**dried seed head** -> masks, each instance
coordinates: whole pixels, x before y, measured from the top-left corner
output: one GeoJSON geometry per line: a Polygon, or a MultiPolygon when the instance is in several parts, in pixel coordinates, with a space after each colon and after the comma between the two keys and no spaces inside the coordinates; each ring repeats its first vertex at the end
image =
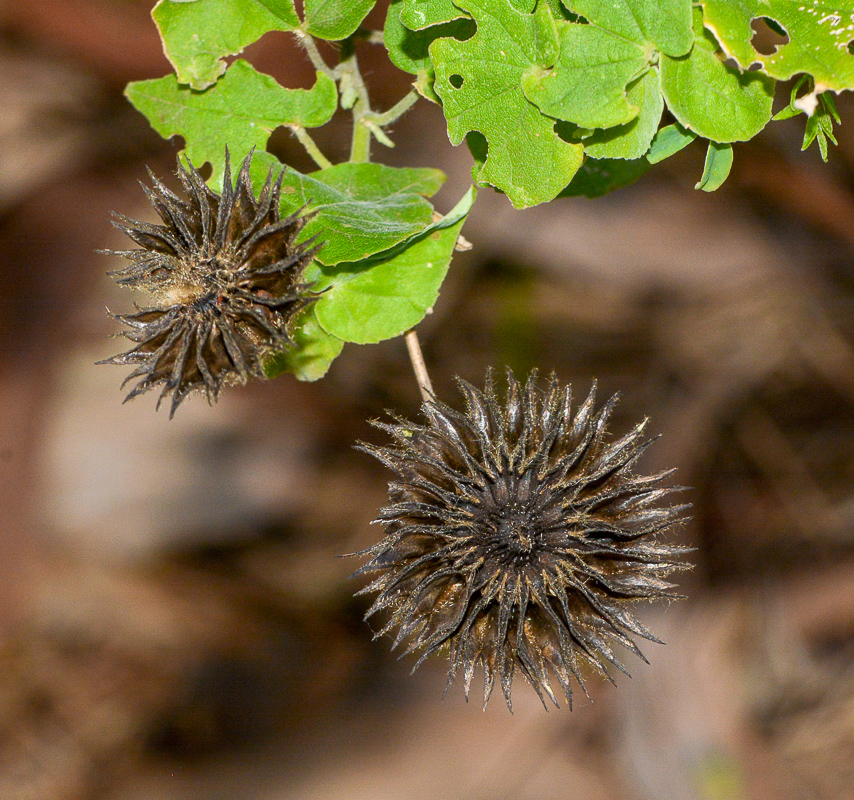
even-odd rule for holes
{"type": "Polygon", "coordinates": [[[619,440],[607,442],[606,426],[617,398],[594,412],[595,384],[584,404],[572,415],[570,388],[562,389],[553,375],[543,390],[532,374],[523,388],[508,369],[508,391],[501,404],[488,374],[484,393],[460,380],[467,407],[463,414],[433,399],[423,405],[428,424],[418,425],[396,417],[394,424],[374,423],[395,439],[390,446],[361,445],[399,476],[390,486],[391,501],[378,515],[387,535],[366,552],[370,561],[356,573],[378,576],[361,593],[378,593],[366,617],[385,611],[387,619],[378,636],[396,629],[394,647],[406,640],[405,652],[420,652],[418,664],[438,651],[449,653],[449,685],[462,667],[466,698],[478,663],[484,672],[484,706],[498,677],[509,708],[513,676],[517,668],[545,702],[545,695],[558,705],[549,681],[554,675],[571,705],[571,677],[582,685],[583,664],[609,678],[607,664],[626,672],[611,647],[616,642],[645,660],[631,636],[659,642],[630,612],[629,606],[637,601],[676,597],[665,576],[686,566],[677,559],[689,549],[665,544],[659,538],[687,506],[658,506],[659,499],[676,489],[658,486],[672,471],[646,476],[634,476],[632,467],[651,441],[643,439],[644,422],[619,440]]]}
{"type": "Polygon", "coordinates": [[[284,170],[274,183],[271,170],[257,200],[253,192],[249,170],[252,152],[245,158],[233,186],[227,149],[222,195],[212,192],[194,166],[179,166],[177,174],[186,198],[177,197],[149,172],[153,187],[142,186],[164,225],[152,225],[117,214],[114,225],[140,245],[141,249],[106,252],[124,257],[132,263],[112,273],[120,285],[149,291],[155,302],[133,314],[111,315],[131,328],[120,333],[136,344],[132,349],[99,363],[136,366],[122,384],[138,379],[125,401],[156,387],[162,387],[158,404],[171,393],[170,418],[186,396],[195,391],[204,391],[209,403],[216,400],[225,384],[244,383],[248,377],[263,377],[262,358],[267,352],[292,346],[288,328],[296,313],[314,298],[300,278],[319,248],[297,240],[308,218],[299,212],[280,219],[279,203],[284,170]]]}

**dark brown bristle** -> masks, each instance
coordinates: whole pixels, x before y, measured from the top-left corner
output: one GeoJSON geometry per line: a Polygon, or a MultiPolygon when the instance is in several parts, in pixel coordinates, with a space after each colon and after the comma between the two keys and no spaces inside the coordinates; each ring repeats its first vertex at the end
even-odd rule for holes
{"type": "Polygon", "coordinates": [[[293,346],[288,329],[295,315],[314,298],[301,276],[320,247],[297,241],[309,217],[299,212],[281,219],[279,203],[283,171],[274,182],[271,171],[257,199],[254,195],[249,170],[252,152],[244,159],[233,186],[227,149],[222,195],[212,191],[191,163],[186,169],[179,163],[178,176],[186,198],[177,197],[149,172],[153,188],[142,187],[164,224],[152,225],[116,214],[115,225],[138,244],[141,249],[108,252],[127,258],[131,264],[112,273],[120,285],[150,292],[155,304],[128,315],[111,315],[130,328],[120,333],[136,346],[99,363],[135,366],[124,382],[136,381],[126,400],[160,386],[159,402],[171,395],[170,418],[186,396],[199,390],[213,403],[227,384],[243,383],[250,377],[263,377],[262,357],[268,352],[293,346]]]}
{"type": "Polygon", "coordinates": [[[390,446],[361,445],[396,473],[399,479],[390,485],[390,501],[376,520],[385,526],[387,536],[365,553],[370,559],[356,574],[373,576],[373,582],[359,593],[377,594],[366,616],[382,613],[386,620],[378,635],[394,632],[394,647],[405,642],[405,651],[421,654],[416,666],[433,653],[449,653],[449,685],[461,670],[467,698],[476,666],[484,673],[484,706],[497,678],[509,708],[513,678],[518,670],[542,699],[558,703],[549,681],[555,677],[571,706],[573,677],[581,686],[585,665],[609,678],[608,666],[627,672],[611,647],[616,643],[644,659],[632,637],[658,641],[628,610],[634,602],[676,597],[665,576],[686,566],[678,560],[688,549],[663,543],[659,534],[679,520],[685,505],[661,507],[657,501],[676,488],[659,486],[669,472],[637,477],[632,467],[650,442],[643,439],[643,423],[622,438],[608,442],[606,429],[616,398],[594,412],[595,384],[584,404],[572,415],[569,388],[561,389],[554,375],[542,390],[533,373],[523,387],[508,370],[508,391],[502,405],[488,375],[485,392],[459,380],[467,405],[463,414],[433,399],[425,403],[426,426],[398,419],[392,424],[376,424],[394,438],[390,446]]]}

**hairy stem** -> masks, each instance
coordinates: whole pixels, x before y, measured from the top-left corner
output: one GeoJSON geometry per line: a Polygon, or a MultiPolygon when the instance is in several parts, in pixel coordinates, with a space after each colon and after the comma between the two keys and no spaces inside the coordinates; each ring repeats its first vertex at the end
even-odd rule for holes
{"type": "Polygon", "coordinates": [[[373,113],[371,116],[371,121],[381,127],[389,125],[398,119],[416,103],[421,96],[413,89],[403,98],[390,109],[382,113],[373,113]]]}
{"type": "Polygon", "coordinates": [[[371,131],[364,123],[362,117],[358,112],[359,100],[354,107],[354,113],[353,134],[351,144],[350,161],[357,163],[370,162],[371,131]]]}
{"type": "Polygon", "coordinates": [[[321,169],[325,169],[334,165],[326,158],[304,127],[297,125],[289,125],[290,129],[303,146],[310,156],[321,169]]]}
{"type": "Polygon", "coordinates": [[[313,38],[309,34],[297,29],[294,33],[300,43],[304,48],[316,71],[320,72],[335,80],[335,73],[326,63],[319,51],[313,38]]]}
{"type": "Polygon", "coordinates": [[[350,161],[358,163],[370,161],[371,132],[365,123],[365,119],[373,116],[367,89],[359,69],[355,48],[344,61],[336,68],[340,78],[348,83],[355,96],[352,108],[353,122],[353,129],[351,145],[350,161]]]}
{"type": "Polygon", "coordinates": [[[422,397],[425,402],[432,400],[434,396],[431,382],[426,367],[417,334],[415,330],[412,329],[405,334],[405,339],[409,355],[422,397]]]}

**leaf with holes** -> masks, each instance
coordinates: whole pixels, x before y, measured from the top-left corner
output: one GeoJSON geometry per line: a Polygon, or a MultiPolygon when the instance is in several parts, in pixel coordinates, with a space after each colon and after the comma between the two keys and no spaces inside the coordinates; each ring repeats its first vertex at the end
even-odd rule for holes
{"type": "Polygon", "coordinates": [[[520,12],[507,0],[457,0],[456,4],[472,15],[477,25],[477,32],[469,40],[437,39],[428,48],[436,71],[435,91],[441,97],[452,143],[459,145],[470,131],[480,132],[488,143],[488,154],[475,179],[480,183],[493,185],[506,193],[515,207],[522,208],[551,200],[566,186],[580,165],[584,153],[581,145],[563,141],[555,131],[555,121],[543,114],[525,98],[521,84],[523,75],[529,70],[550,66],[559,53],[554,20],[547,5],[541,3],[534,15],[520,12]]]}
{"type": "Polygon", "coordinates": [[[398,0],[401,4],[399,11],[399,21],[407,28],[414,31],[421,30],[436,25],[446,23],[465,16],[465,13],[450,0],[398,0]]]}
{"type": "Polygon", "coordinates": [[[283,213],[290,213],[304,207],[315,214],[303,230],[306,237],[316,235],[324,245],[316,258],[326,265],[334,265],[344,261],[360,261],[408,239],[422,231],[431,223],[433,212],[431,204],[425,199],[438,191],[445,179],[444,173],[436,169],[420,168],[399,169],[373,163],[344,163],[306,175],[288,169],[284,177],[281,206],[283,213]]]}
{"type": "Polygon", "coordinates": [[[160,0],[152,11],[152,15],[160,31],[167,57],[174,66],[180,83],[189,85],[195,89],[203,89],[213,84],[226,70],[225,56],[236,54],[268,32],[295,30],[300,24],[291,0],[199,0],[190,3],[160,0]]]}
{"type": "Polygon", "coordinates": [[[460,13],[461,18],[446,23],[433,25],[423,30],[412,30],[401,22],[401,9],[405,0],[393,0],[389,7],[384,28],[384,43],[390,59],[398,68],[417,76],[415,87],[425,98],[437,103],[439,99],[433,88],[435,73],[428,51],[429,46],[435,39],[445,37],[461,39],[468,38],[474,31],[474,22],[460,13]]]}
{"type": "Polygon", "coordinates": [[[316,303],[317,319],[326,332],[342,340],[361,344],[374,343],[400,335],[420,322],[436,301],[450,262],[459,233],[475,195],[473,188],[444,219],[407,243],[361,262],[339,264],[333,267],[322,267],[317,288],[329,288],[316,303]]]}
{"type": "Polygon", "coordinates": [[[346,38],[355,32],[368,13],[375,4],[376,0],[305,0],[304,5],[306,30],[312,35],[322,39],[338,41],[346,38]]]}
{"type": "Polygon", "coordinates": [[[818,85],[837,91],[854,88],[854,57],[851,44],[854,39],[854,9],[850,2],[842,3],[836,0],[708,0],[701,0],[706,26],[714,35],[727,56],[733,58],[745,69],[757,62],[767,74],[779,80],[786,80],[800,73],[810,74],[818,85]],[[758,18],[770,19],[785,32],[789,40],[767,54],[760,53],[752,43],[754,35],[751,22],[758,18]]]}
{"type": "Polygon", "coordinates": [[[314,87],[309,90],[283,88],[272,77],[256,71],[248,62],[240,59],[234,62],[220,81],[201,93],[179,84],[174,75],[132,83],[127,87],[126,95],[132,104],[147,117],[155,130],[165,138],[180,135],[186,140],[185,154],[197,166],[209,161],[214,168],[213,185],[221,185],[225,147],[229,146],[234,158],[241,158],[254,147],[263,150],[272,131],[279,127],[293,124],[305,127],[316,127],[328,123],[337,108],[337,90],[334,80],[319,72],[314,87]]]}
{"type": "Polygon", "coordinates": [[[759,72],[742,72],[724,63],[719,56],[717,42],[703,26],[702,11],[694,8],[695,45],[688,55],[680,58],[662,57],[660,65],[662,90],[669,109],[684,128],[719,143],[749,140],[765,127],[771,116],[774,87],[774,80],[759,72]]]}
{"type": "Polygon", "coordinates": [[[540,2],[544,2],[550,7],[553,17],[557,20],[568,20],[574,22],[580,21],[580,15],[573,12],[568,9],[569,0],[567,0],[567,6],[560,0],[540,0],[540,2]]]}

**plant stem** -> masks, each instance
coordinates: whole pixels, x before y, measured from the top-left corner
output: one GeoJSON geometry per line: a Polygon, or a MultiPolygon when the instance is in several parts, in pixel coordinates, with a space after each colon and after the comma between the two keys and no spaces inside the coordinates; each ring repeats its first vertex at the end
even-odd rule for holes
{"type": "Polygon", "coordinates": [[[413,89],[403,98],[388,111],[381,113],[373,113],[370,120],[377,125],[383,127],[389,125],[398,119],[419,100],[420,95],[413,89]]]}
{"type": "Polygon", "coordinates": [[[303,146],[310,156],[321,169],[325,169],[334,165],[325,157],[317,145],[303,126],[295,125],[289,125],[290,129],[303,146]]]}
{"type": "Polygon", "coordinates": [[[371,131],[362,121],[362,115],[358,113],[359,100],[354,107],[354,113],[353,132],[351,144],[350,161],[356,163],[370,162],[371,131]]]}
{"type": "Polygon", "coordinates": [[[359,69],[355,48],[351,54],[338,66],[339,75],[347,74],[351,88],[355,92],[356,98],[352,108],[353,120],[353,128],[350,158],[351,162],[361,163],[370,161],[371,132],[363,120],[367,117],[373,116],[367,89],[359,69]]]}
{"type": "Polygon", "coordinates": [[[326,63],[320,53],[313,38],[308,34],[301,30],[297,30],[293,32],[306,51],[316,71],[321,72],[333,79],[336,77],[334,72],[326,63]]]}
{"type": "Polygon", "coordinates": [[[405,334],[405,339],[409,355],[422,397],[425,402],[432,401],[434,397],[432,385],[426,367],[418,338],[415,329],[412,329],[405,334]]]}

